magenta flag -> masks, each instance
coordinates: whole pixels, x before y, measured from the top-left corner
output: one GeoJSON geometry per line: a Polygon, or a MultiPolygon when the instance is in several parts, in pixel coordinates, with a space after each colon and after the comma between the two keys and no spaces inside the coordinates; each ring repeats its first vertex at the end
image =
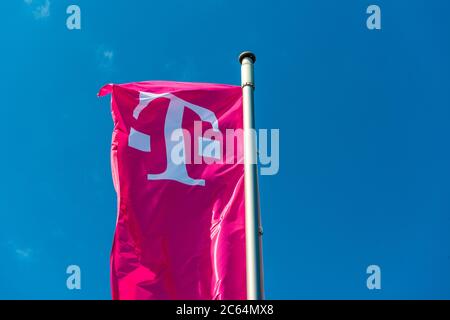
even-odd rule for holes
{"type": "Polygon", "coordinates": [[[244,171],[242,149],[242,135],[243,117],[241,88],[237,86],[212,84],[153,81],[124,84],[109,84],[100,89],[99,96],[112,94],[111,107],[114,126],[112,137],[111,160],[114,186],[117,193],[117,219],[111,255],[111,282],[113,299],[246,299],[244,192],[244,171]]]}

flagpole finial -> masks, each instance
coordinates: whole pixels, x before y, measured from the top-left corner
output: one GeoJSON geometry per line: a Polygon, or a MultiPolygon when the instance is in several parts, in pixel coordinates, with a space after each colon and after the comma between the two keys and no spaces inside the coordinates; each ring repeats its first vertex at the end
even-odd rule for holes
{"type": "Polygon", "coordinates": [[[250,58],[254,64],[256,62],[256,58],[255,54],[250,51],[246,51],[242,52],[239,56],[239,62],[242,64],[243,59],[246,58],[250,58]]]}

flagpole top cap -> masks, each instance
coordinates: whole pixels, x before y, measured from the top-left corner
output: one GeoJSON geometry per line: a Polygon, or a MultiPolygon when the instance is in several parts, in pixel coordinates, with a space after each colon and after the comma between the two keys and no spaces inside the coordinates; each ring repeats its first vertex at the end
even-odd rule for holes
{"type": "Polygon", "coordinates": [[[243,59],[246,58],[250,58],[254,64],[256,62],[256,58],[255,54],[249,51],[246,51],[242,52],[239,56],[239,62],[242,64],[243,59]]]}

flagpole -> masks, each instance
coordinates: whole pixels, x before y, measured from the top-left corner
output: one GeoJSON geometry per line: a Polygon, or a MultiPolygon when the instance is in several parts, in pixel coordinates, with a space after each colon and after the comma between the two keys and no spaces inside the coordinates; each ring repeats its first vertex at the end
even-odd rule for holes
{"type": "Polygon", "coordinates": [[[256,60],[255,55],[251,52],[247,51],[240,54],[239,61],[241,64],[241,82],[243,97],[244,160],[245,204],[246,256],[247,300],[260,300],[264,298],[263,277],[262,244],[262,232],[260,211],[257,166],[257,157],[256,136],[253,132],[255,127],[254,112],[254,75],[253,66],[256,60]]]}

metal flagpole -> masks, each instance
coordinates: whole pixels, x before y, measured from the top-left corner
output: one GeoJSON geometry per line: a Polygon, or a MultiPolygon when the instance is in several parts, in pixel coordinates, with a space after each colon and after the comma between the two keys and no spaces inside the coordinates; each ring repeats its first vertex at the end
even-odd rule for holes
{"type": "Polygon", "coordinates": [[[241,83],[243,94],[243,101],[244,159],[245,201],[245,217],[246,239],[246,267],[247,289],[247,300],[260,300],[264,298],[263,277],[262,246],[262,231],[260,213],[257,165],[257,153],[254,114],[254,78],[253,65],[256,60],[255,54],[247,51],[240,54],[239,59],[241,66],[241,83]]]}

